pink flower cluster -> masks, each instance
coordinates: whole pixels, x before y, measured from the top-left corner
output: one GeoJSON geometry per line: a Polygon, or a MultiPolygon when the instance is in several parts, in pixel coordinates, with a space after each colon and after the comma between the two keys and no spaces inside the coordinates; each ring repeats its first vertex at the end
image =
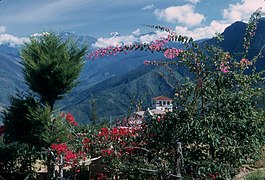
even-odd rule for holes
{"type": "Polygon", "coordinates": [[[150,60],[146,60],[142,63],[145,65],[150,65],[151,63],[151,61],[150,60]]]}
{"type": "Polygon", "coordinates": [[[247,66],[252,64],[252,62],[245,58],[243,58],[242,60],[241,58],[240,65],[243,66],[247,66]]]}
{"type": "Polygon", "coordinates": [[[166,38],[161,37],[161,40],[155,40],[155,42],[153,42],[149,45],[149,49],[152,51],[160,51],[164,45],[168,43],[170,41],[166,38]]]}
{"type": "Polygon", "coordinates": [[[220,71],[221,71],[226,74],[226,73],[231,72],[229,71],[230,67],[230,66],[227,65],[223,62],[221,62],[220,67],[220,71]]]}
{"type": "Polygon", "coordinates": [[[170,48],[168,49],[164,52],[164,56],[169,59],[172,59],[178,56],[180,51],[181,52],[184,50],[174,48],[170,48]]]}
{"type": "MultiPolygon", "coordinates": [[[[88,56],[88,59],[93,59],[91,58],[97,59],[98,57],[102,57],[112,55],[116,56],[119,53],[123,51],[125,52],[126,48],[121,46],[116,45],[116,47],[110,46],[105,48],[101,48],[94,51],[88,56]]],[[[133,49],[132,46],[128,45],[126,46],[127,48],[132,50],[133,49]]]]}
{"type": "Polygon", "coordinates": [[[170,41],[171,37],[170,35],[168,38],[161,37],[160,39],[156,40],[150,44],[145,43],[141,43],[132,45],[126,45],[122,46],[116,45],[116,47],[110,46],[105,48],[101,48],[94,51],[88,56],[89,59],[93,59],[91,58],[97,59],[98,57],[102,57],[111,55],[115,55],[114,56],[121,52],[124,52],[126,55],[126,51],[139,50],[143,50],[158,51],[162,50],[164,45],[168,43],[170,41]]]}

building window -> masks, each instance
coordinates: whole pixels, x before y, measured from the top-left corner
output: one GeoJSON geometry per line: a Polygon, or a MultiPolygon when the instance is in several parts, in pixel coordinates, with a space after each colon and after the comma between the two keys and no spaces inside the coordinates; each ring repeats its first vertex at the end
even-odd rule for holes
{"type": "Polygon", "coordinates": [[[167,105],[170,105],[170,101],[167,101],[167,105]]]}
{"type": "Polygon", "coordinates": [[[167,104],[165,103],[167,102],[163,101],[163,105],[167,104]]]}

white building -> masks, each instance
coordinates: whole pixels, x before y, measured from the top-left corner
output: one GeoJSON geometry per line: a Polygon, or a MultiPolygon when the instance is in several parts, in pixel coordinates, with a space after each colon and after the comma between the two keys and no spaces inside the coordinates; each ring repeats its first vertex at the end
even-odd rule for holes
{"type": "Polygon", "coordinates": [[[157,117],[163,117],[166,113],[167,112],[173,112],[173,105],[172,103],[173,99],[164,96],[160,96],[152,98],[152,109],[148,107],[146,111],[140,111],[134,112],[134,114],[130,117],[129,122],[130,126],[136,127],[140,127],[141,123],[142,125],[142,121],[146,116],[157,117]]]}
{"type": "Polygon", "coordinates": [[[163,96],[157,96],[159,97],[152,98],[153,102],[153,108],[154,108],[161,111],[168,112],[172,112],[173,110],[173,105],[172,103],[173,99],[163,96]]]}

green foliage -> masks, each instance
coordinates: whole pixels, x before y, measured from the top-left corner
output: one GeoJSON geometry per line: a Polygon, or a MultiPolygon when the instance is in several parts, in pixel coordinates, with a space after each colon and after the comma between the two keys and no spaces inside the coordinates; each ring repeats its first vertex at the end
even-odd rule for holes
{"type": "Polygon", "coordinates": [[[36,149],[31,147],[24,143],[12,143],[8,144],[1,142],[0,145],[0,172],[3,173],[9,173],[13,172],[25,174],[32,173],[32,167],[36,160],[39,156],[39,154],[36,150],[36,149]]]}
{"type": "Polygon", "coordinates": [[[44,130],[45,125],[46,126],[47,122],[50,118],[50,110],[44,108],[39,105],[40,104],[35,98],[25,95],[17,95],[17,97],[11,97],[10,101],[11,105],[4,112],[4,118],[3,122],[5,125],[5,134],[4,139],[8,142],[15,142],[28,143],[33,146],[44,146],[44,142],[40,136],[44,130]]]}
{"type": "Polygon", "coordinates": [[[95,125],[99,123],[99,119],[97,111],[97,103],[96,99],[92,98],[90,101],[91,111],[90,116],[90,120],[91,120],[93,125],[95,125]]]}
{"type": "Polygon", "coordinates": [[[58,143],[65,142],[69,141],[70,135],[71,134],[70,131],[72,131],[68,128],[70,127],[63,116],[59,113],[54,112],[47,121],[46,125],[43,127],[44,129],[40,135],[40,136],[45,143],[47,143],[48,147],[53,143],[58,143]]]}
{"type": "MultiPolygon", "coordinates": [[[[201,49],[195,46],[181,54],[179,64],[187,66],[194,75],[194,79],[183,84],[177,90],[175,103],[177,107],[174,113],[168,114],[163,120],[154,120],[151,122],[150,131],[156,135],[152,138],[151,149],[155,148],[165,154],[172,150],[171,144],[177,139],[183,143],[183,155],[185,159],[185,173],[197,179],[205,179],[211,177],[216,170],[223,178],[228,179],[232,177],[235,173],[235,168],[251,159],[254,159],[258,151],[263,144],[265,139],[265,120],[264,111],[258,103],[263,99],[265,94],[264,83],[264,70],[259,72],[255,72],[255,63],[260,57],[260,53],[250,61],[244,58],[239,61],[218,47],[207,45],[201,49]],[[252,73],[248,73],[248,69],[252,69],[252,73]]],[[[258,11],[252,15],[246,32],[247,36],[245,40],[245,50],[247,53],[250,40],[253,34],[260,15],[258,11]]],[[[171,162],[169,157],[163,156],[171,162]]],[[[247,56],[243,53],[243,57],[247,56]]]]}
{"type": "Polygon", "coordinates": [[[76,80],[83,66],[83,57],[86,52],[86,47],[79,49],[76,44],[70,42],[70,40],[62,41],[61,37],[54,33],[48,33],[38,38],[31,38],[29,43],[26,43],[24,48],[21,51],[21,56],[23,60],[24,72],[24,76],[28,86],[33,91],[39,94],[41,98],[42,103],[46,103],[52,108],[56,100],[60,99],[66,95],[77,84],[76,80]]]}
{"type": "MultiPolygon", "coordinates": [[[[177,108],[172,112],[163,117],[155,117],[148,120],[147,127],[142,127],[144,131],[136,133],[139,135],[136,139],[126,139],[137,145],[137,151],[119,157],[115,154],[104,161],[109,168],[109,175],[113,177],[121,176],[129,179],[137,177],[159,179],[168,179],[172,173],[176,175],[176,165],[177,151],[176,142],[181,142],[183,149],[184,165],[181,174],[188,178],[199,179],[231,179],[235,174],[237,169],[240,165],[256,158],[260,149],[264,145],[265,137],[265,122],[263,104],[261,104],[265,94],[264,83],[264,71],[256,71],[256,63],[261,57],[262,49],[256,56],[249,60],[247,56],[251,40],[253,37],[261,13],[260,9],[251,16],[246,32],[246,36],[244,40],[244,51],[241,56],[230,54],[217,46],[209,45],[199,46],[191,38],[177,35],[169,30],[160,26],[150,26],[170,33],[170,41],[182,42],[188,49],[179,51],[173,57],[177,56],[176,62],[152,62],[156,65],[169,65],[173,64],[181,66],[187,67],[192,75],[186,82],[179,84],[176,90],[175,104],[177,108]]],[[[101,147],[108,148],[111,150],[116,148],[114,143],[109,142],[109,144],[103,143],[101,147]]],[[[166,48],[157,48],[157,51],[166,52],[166,48]]],[[[132,50],[137,50],[142,46],[134,45],[132,50]]],[[[147,49],[150,48],[146,44],[142,45],[147,49]]],[[[222,40],[220,36],[216,39],[222,40]]]]}

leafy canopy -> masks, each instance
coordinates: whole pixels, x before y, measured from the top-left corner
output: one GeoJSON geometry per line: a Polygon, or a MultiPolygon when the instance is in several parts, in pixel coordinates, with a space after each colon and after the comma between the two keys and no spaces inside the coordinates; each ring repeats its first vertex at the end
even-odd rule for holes
{"type": "Polygon", "coordinates": [[[26,43],[24,48],[21,51],[22,63],[24,67],[24,76],[27,84],[31,90],[39,94],[41,98],[42,103],[46,103],[53,108],[55,101],[64,97],[73,87],[77,85],[76,81],[83,66],[83,57],[86,52],[86,47],[79,48],[75,43],[73,43],[69,40],[64,41],[61,36],[54,33],[47,33],[42,36],[38,38],[31,38],[29,43],[26,43]]]}

